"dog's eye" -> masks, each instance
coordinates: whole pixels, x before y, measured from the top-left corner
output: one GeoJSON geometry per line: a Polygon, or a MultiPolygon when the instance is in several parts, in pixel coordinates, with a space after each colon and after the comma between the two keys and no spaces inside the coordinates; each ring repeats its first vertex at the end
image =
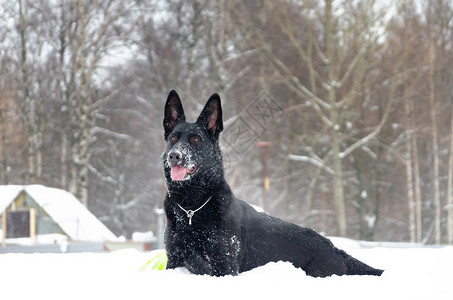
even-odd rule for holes
{"type": "Polygon", "coordinates": [[[192,144],[196,144],[200,142],[200,138],[197,136],[195,136],[191,138],[191,142],[192,144]]]}
{"type": "Polygon", "coordinates": [[[170,141],[173,142],[175,142],[177,140],[177,136],[175,135],[174,135],[170,137],[170,141]]]}

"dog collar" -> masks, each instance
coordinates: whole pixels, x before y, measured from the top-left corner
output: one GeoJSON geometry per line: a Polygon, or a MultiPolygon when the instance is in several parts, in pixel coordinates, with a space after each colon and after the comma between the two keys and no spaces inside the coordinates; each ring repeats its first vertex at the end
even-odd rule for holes
{"type": "Polygon", "coordinates": [[[212,196],[212,194],[207,200],[205,203],[195,210],[187,210],[182,207],[182,206],[177,203],[176,203],[180,209],[182,209],[186,214],[188,218],[188,221],[189,225],[192,225],[192,218],[196,212],[198,212],[200,210],[211,200],[212,196]]]}

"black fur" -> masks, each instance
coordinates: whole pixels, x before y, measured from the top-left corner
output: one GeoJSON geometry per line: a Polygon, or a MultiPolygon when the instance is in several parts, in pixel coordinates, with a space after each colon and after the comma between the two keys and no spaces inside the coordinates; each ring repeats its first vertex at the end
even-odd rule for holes
{"type": "Polygon", "coordinates": [[[333,246],[330,241],[310,229],[295,225],[256,211],[248,204],[236,198],[225,181],[221,153],[218,142],[219,135],[223,128],[222,119],[221,100],[217,94],[212,95],[195,123],[187,123],[179,96],[175,91],[171,91],[165,105],[163,122],[167,144],[167,148],[163,156],[163,160],[167,189],[164,205],[167,218],[165,233],[165,245],[168,257],[167,268],[187,267],[194,274],[207,274],[216,276],[233,275],[261,266],[269,262],[287,261],[304,270],[309,276],[322,277],[333,275],[381,275],[382,270],[375,269],[361,262],[333,246]],[[206,205],[193,214],[191,225],[186,211],[199,209],[204,203],[206,205]],[[183,177],[177,170],[182,170],[183,177]],[[172,166],[176,171],[172,173],[172,166]]]}

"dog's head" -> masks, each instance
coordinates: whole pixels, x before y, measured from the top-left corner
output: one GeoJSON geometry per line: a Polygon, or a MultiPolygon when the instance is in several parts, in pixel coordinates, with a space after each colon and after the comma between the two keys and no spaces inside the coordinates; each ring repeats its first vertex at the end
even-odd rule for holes
{"type": "Polygon", "coordinates": [[[192,123],[186,122],[183,108],[178,94],[172,90],[169,94],[165,105],[164,112],[163,125],[165,132],[164,136],[167,144],[166,150],[163,155],[164,168],[168,189],[173,190],[187,186],[194,186],[202,188],[208,188],[220,182],[223,178],[223,170],[222,159],[218,141],[220,133],[223,129],[221,102],[220,98],[217,94],[213,94],[207,102],[196,122],[192,123]]]}

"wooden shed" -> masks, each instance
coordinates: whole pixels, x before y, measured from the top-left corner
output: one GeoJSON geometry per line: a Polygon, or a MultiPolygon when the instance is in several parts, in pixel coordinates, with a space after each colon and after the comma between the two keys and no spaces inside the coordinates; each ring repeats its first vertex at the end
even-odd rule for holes
{"type": "Polygon", "coordinates": [[[70,193],[60,189],[46,187],[41,185],[30,185],[26,186],[14,185],[7,185],[5,186],[0,186],[0,214],[2,233],[2,242],[4,246],[6,239],[29,237],[36,240],[36,236],[54,234],[59,234],[67,236],[71,240],[76,241],[99,242],[117,240],[116,236],[70,193]]]}

